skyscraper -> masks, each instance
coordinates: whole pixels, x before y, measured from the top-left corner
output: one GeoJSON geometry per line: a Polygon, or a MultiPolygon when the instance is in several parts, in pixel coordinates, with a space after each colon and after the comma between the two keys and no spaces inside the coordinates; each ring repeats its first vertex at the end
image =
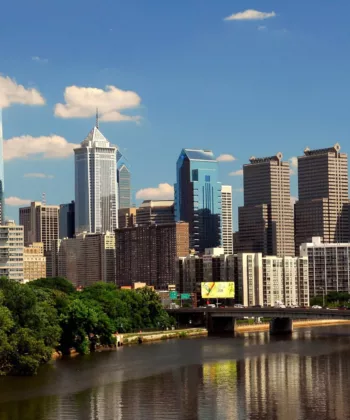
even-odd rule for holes
{"type": "Polygon", "coordinates": [[[92,129],[79,148],[74,149],[75,157],[75,225],[76,233],[86,232],[93,233],[100,233],[108,231],[114,231],[118,224],[117,218],[118,196],[116,174],[116,160],[117,148],[109,143],[109,142],[98,129],[98,122],[96,122],[96,126],[92,129]]]}
{"type": "Polygon", "coordinates": [[[24,245],[28,246],[36,242],[42,242],[44,246],[44,254],[47,258],[47,277],[53,277],[52,267],[50,263],[51,259],[52,241],[57,240],[59,235],[59,206],[42,204],[41,202],[32,202],[30,206],[21,208],[19,210],[19,221],[20,225],[24,226],[24,245]]]}
{"type": "Polygon", "coordinates": [[[3,138],[2,117],[2,110],[0,107],[0,225],[3,225],[5,222],[5,206],[4,187],[4,171],[3,150],[3,138]]]}
{"type": "Polygon", "coordinates": [[[60,205],[59,218],[59,239],[68,238],[73,238],[75,231],[75,202],[73,201],[70,203],[60,205]]]}
{"type": "Polygon", "coordinates": [[[121,154],[118,149],[117,156],[117,176],[119,199],[119,209],[124,208],[129,208],[132,206],[131,201],[132,201],[131,194],[131,174],[130,170],[129,165],[125,157],[121,154]]]}
{"type": "Polygon", "coordinates": [[[222,185],[221,191],[222,211],[222,245],[224,249],[225,254],[233,254],[233,237],[232,214],[232,186],[222,185]]]}
{"type": "Polygon", "coordinates": [[[187,149],[183,149],[177,161],[176,171],[177,173],[177,182],[175,185],[175,217],[177,221],[184,221],[189,223],[190,247],[202,254],[206,248],[213,248],[221,245],[221,184],[218,180],[218,164],[213,152],[209,150],[187,149]]]}
{"type": "Polygon", "coordinates": [[[305,149],[304,156],[298,157],[298,178],[299,200],[295,205],[295,232],[296,252],[299,253],[299,248],[302,243],[311,242],[313,237],[321,237],[324,243],[344,243],[350,240],[349,234],[348,205],[349,201],[348,190],[348,167],[347,154],[340,152],[340,145],[336,144],[330,148],[315,150],[305,149]]]}
{"type": "Polygon", "coordinates": [[[244,165],[243,169],[244,173],[244,206],[239,208],[239,250],[246,252],[261,252],[265,255],[286,256],[294,256],[294,229],[290,190],[290,170],[289,163],[282,161],[282,154],[278,153],[276,156],[261,158],[252,157],[249,164],[244,165]]]}
{"type": "Polygon", "coordinates": [[[174,214],[174,200],[144,200],[140,207],[136,211],[136,224],[141,225],[156,224],[171,223],[175,221],[174,214]]]}

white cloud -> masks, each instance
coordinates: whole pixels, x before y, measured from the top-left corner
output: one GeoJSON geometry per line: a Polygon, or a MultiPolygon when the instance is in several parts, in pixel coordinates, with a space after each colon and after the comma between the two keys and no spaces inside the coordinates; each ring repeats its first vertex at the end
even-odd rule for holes
{"type": "Polygon", "coordinates": [[[224,20],[228,21],[241,20],[262,20],[274,17],[277,15],[274,11],[270,12],[263,12],[251,9],[249,9],[242,12],[239,12],[231,15],[225,18],[224,20]]]}
{"type": "Polygon", "coordinates": [[[26,88],[22,85],[17,84],[15,80],[9,77],[5,77],[0,75],[0,108],[6,108],[14,104],[37,105],[45,105],[45,100],[41,94],[37,89],[33,88],[26,88]]]}
{"type": "Polygon", "coordinates": [[[32,56],[31,59],[36,62],[45,64],[48,63],[48,59],[47,58],[43,58],[38,56],[32,56]]]}
{"type": "Polygon", "coordinates": [[[54,177],[55,176],[43,173],[26,173],[25,175],[24,173],[24,178],[42,178],[53,179],[54,177]]]}
{"type": "Polygon", "coordinates": [[[293,157],[289,159],[290,167],[290,175],[296,175],[296,170],[298,167],[298,159],[297,157],[293,157]]]}
{"type": "Polygon", "coordinates": [[[14,137],[4,141],[4,160],[11,160],[21,158],[35,157],[38,155],[44,158],[64,158],[70,156],[73,152],[74,148],[78,147],[78,144],[70,143],[67,140],[60,136],[55,135],[47,136],[33,137],[28,135],[24,135],[19,137],[14,137]]]}
{"type": "Polygon", "coordinates": [[[220,162],[226,162],[235,161],[236,159],[233,155],[229,154],[220,154],[222,155],[218,156],[217,161],[220,162]]]}
{"type": "Polygon", "coordinates": [[[229,173],[229,176],[242,176],[243,174],[243,169],[239,169],[241,170],[237,170],[229,173]]]}
{"type": "Polygon", "coordinates": [[[152,187],[139,190],[136,194],[136,198],[139,199],[166,199],[173,200],[174,198],[174,187],[171,185],[167,183],[162,183],[157,186],[159,187],[152,188],[152,187]]]}
{"type": "Polygon", "coordinates": [[[97,88],[72,86],[68,86],[65,90],[64,94],[65,104],[59,103],[55,105],[55,116],[62,118],[87,118],[95,116],[97,107],[99,112],[101,121],[112,121],[116,122],[125,121],[132,121],[137,122],[142,118],[139,116],[131,116],[120,113],[124,110],[137,108],[141,102],[140,96],[135,92],[122,90],[114,86],[106,86],[105,90],[97,88]]]}
{"type": "Polygon", "coordinates": [[[23,199],[18,197],[10,196],[12,197],[5,198],[5,204],[9,206],[25,206],[30,204],[32,200],[27,199],[23,199]]]}

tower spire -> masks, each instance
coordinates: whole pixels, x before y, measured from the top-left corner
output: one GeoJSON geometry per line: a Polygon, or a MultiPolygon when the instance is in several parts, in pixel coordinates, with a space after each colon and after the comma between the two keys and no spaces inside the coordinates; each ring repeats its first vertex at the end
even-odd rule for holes
{"type": "Polygon", "coordinates": [[[95,123],[97,129],[98,127],[99,129],[99,120],[98,107],[96,107],[96,125],[95,123]]]}

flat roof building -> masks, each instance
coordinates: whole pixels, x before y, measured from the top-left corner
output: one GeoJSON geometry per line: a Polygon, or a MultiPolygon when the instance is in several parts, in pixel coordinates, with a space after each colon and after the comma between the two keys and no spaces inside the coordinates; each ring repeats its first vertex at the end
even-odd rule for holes
{"type": "Polygon", "coordinates": [[[16,225],[14,221],[11,220],[0,226],[0,275],[19,282],[23,282],[24,278],[23,269],[23,253],[24,243],[23,226],[16,225]]]}
{"type": "Polygon", "coordinates": [[[39,242],[39,243],[35,242],[29,246],[24,248],[23,260],[24,268],[24,282],[26,282],[46,277],[46,258],[44,255],[44,247],[43,243],[39,242]]]}
{"type": "Polygon", "coordinates": [[[174,200],[144,200],[142,204],[136,210],[136,224],[139,225],[159,224],[168,223],[172,223],[175,221],[174,210],[174,200]]]}

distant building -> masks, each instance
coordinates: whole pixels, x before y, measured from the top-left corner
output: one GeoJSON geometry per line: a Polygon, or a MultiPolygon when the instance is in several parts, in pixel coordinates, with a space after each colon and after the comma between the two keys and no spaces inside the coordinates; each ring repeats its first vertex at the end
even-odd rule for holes
{"type": "Polygon", "coordinates": [[[117,170],[116,158],[117,148],[109,143],[109,142],[98,129],[98,121],[95,126],[78,148],[74,149],[75,157],[75,227],[76,233],[88,232],[89,233],[101,233],[114,230],[117,226],[118,194],[116,174],[117,170]]]}
{"type": "Polygon", "coordinates": [[[136,282],[145,283],[149,286],[153,286],[158,290],[166,290],[169,285],[175,284],[176,278],[176,261],[177,257],[185,256],[189,253],[188,224],[183,222],[154,225],[138,226],[116,230],[116,284],[120,286],[130,286],[136,282]]]}
{"type": "Polygon", "coordinates": [[[295,206],[295,239],[296,251],[298,254],[301,243],[310,243],[313,237],[321,237],[323,243],[345,243],[350,241],[349,218],[348,205],[349,207],[348,178],[348,161],[347,154],[340,152],[340,145],[336,144],[330,148],[315,150],[305,149],[304,156],[298,157],[298,185],[299,199],[295,206]]]}
{"type": "Polygon", "coordinates": [[[323,243],[321,237],[314,237],[311,242],[300,245],[300,255],[304,257],[308,258],[308,272],[311,297],[320,296],[333,292],[343,292],[350,293],[350,243],[323,243]]]}
{"type": "Polygon", "coordinates": [[[241,252],[260,252],[264,255],[276,255],[280,257],[287,256],[294,256],[295,252],[294,245],[294,231],[293,212],[291,203],[290,186],[290,169],[289,162],[282,160],[282,154],[278,152],[276,156],[261,158],[250,157],[250,164],[243,165],[244,187],[244,206],[239,208],[239,247],[241,252]]]}
{"type": "Polygon", "coordinates": [[[75,238],[68,238],[55,241],[53,248],[55,251],[52,256],[52,262],[55,276],[64,277],[71,281],[75,287],[85,287],[97,282],[115,283],[115,236],[111,233],[107,232],[102,234],[82,233],[78,234],[75,238]]]}
{"type": "Polygon", "coordinates": [[[44,247],[44,254],[47,258],[47,267],[46,277],[52,277],[51,252],[52,241],[58,239],[59,235],[59,206],[53,205],[47,205],[40,202],[32,202],[30,206],[21,208],[19,210],[19,221],[20,225],[24,226],[24,245],[27,246],[36,242],[42,242],[44,247]]]}
{"type": "Polygon", "coordinates": [[[131,227],[135,225],[136,223],[136,207],[131,207],[129,208],[120,208],[118,211],[118,227],[120,228],[131,227]]]}
{"type": "Polygon", "coordinates": [[[206,249],[205,253],[202,257],[203,261],[203,282],[217,282],[234,281],[234,256],[231,254],[224,254],[224,248],[214,248],[212,249],[206,249]]]}
{"type": "Polygon", "coordinates": [[[46,258],[44,255],[44,247],[43,243],[36,243],[36,242],[24,248],[23,260],[24,268],[24,282],[26,282],[46,277],[46,258]]]}
{"type": "Polygon", "coordinates": [[[73,238],[75,233],[75,202],[73,201],[70,203],[60,205],[59,218],[59,239],[68,238],[73,238]]]}
{"type": "Polygon", "coordinates": [[[131,184],[131,173],[129,167],[126,160],[122,154],[118,150],[117,159],[117,175],[118,187],[119,195],[118,193],[119,201],[119,208],[129,208],[132,206],[131,201],[132,203],[131,184]]]}
{"type": "Polygon", "coordinates": [[[168,223],[172,223],[175,221],[174,214],[174,200],[145,200],[136,211],[136,224],[139,225],[159,224],[168,223]]]}
{"type": "Polygon", "coordinates": [[[289,257],[264,256],[260,253],[241,253],[236,256],[236,267],[237,301],[246,306],[262,305],[267,306],[273,306],[277,300],[287,305],[309,306],[309,298],[308,263],[307,258],[289,257]]]}
{"type": "Polygon", "coordinates": [[[216,247],[221,246],[221,184],[218,180],[218,163],[212,151],[208,150],[187,149],[183,149],[177,161],[176,171],[177,173],[177,181],[175,185],[175,219],[178,221],[184,221],[189,223],[190,247],[199,253],[203,253],[206,248],[216,247]]]}
{"type": "Polygon", "coordinates": [[[24,245],[23,226],[19,226],[14,223],[14,221],[7,221],[4,225],[0,225],[0,275],[19,282],[23,282],[24,277],[23,272],[23,251],[24,245]]]}
{"type": "Polygon", "coordinates": [[[233,254],[233,232],[232,209],[232,187],[227,185],[222,185],[221,190],[222,214],[222,245],[226,254],[233,254]]]}
{"type": "Polygon", "coordinates": [[[178,257],[176,264],[176,283],[181,293],[189,293],[200,292],[200,285],[204,278],[203,267],[203,258],[197,255],[191,254],[184,257],[178,257]]]}

